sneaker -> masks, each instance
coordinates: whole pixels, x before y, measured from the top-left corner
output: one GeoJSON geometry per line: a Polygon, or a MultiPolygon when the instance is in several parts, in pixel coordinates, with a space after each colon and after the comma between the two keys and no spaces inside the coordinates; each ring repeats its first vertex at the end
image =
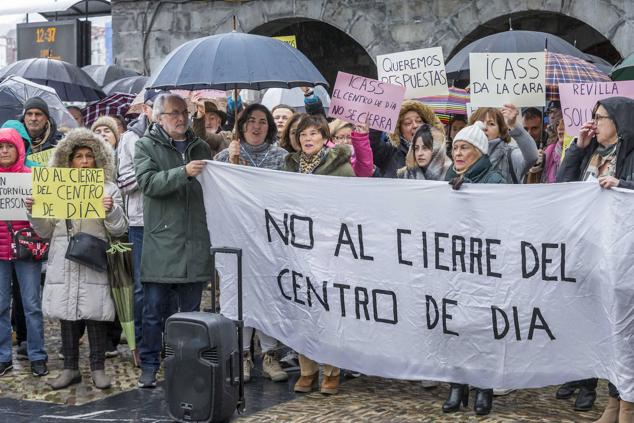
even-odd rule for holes
{"type": "Polygon", "coordinates": [[[31,362],[31,371],[33,375],[39,377],[47,375],[49,372],[47,368],[46,361],[44,360],[36,360],[31,362]]]}
{"type": "Polygon", "coordinates": [[[16,356],[18,360],[28,360],[28,356],[27,343],[26,341],[22,341],[16,350],[16,356]]]}
{"type": "Polygon", "coordinates": [[[138,387],[143,388],[152,388],[156,387],[156,375],[157,371],[153,369],[149,368],[143,368],[142,373],[138,381],[138,387]]]}
{"type": "Polygon", "coordinates": [[[514,389],[494,389],[493,391],[493,395],[496,396],[505,396],[509,394],[514,391],[516,390],[514,389]]]}
{"type": "Polygon", "coordinates": [[[275,358],[273,354],[265,353],[263,358],[262,367],[264,375],[269,377],[273,382],[279,382],[288,380],[288,375],[281,367],[279,361],[275,358]]]}
{"type": "Polygon", "coordinates": [[[251,369],[254,367],[250,352],[244,352],[243,357],[243,373],[244,383],[246,383],[250,381],[251,377],[251,369]]]}
{"type": "Polygon", "coordinates": [[[0,363],[0,376],[4,376],[7,372],[13,369],[13,367],[12,362],[4,362],[0,363]]]}

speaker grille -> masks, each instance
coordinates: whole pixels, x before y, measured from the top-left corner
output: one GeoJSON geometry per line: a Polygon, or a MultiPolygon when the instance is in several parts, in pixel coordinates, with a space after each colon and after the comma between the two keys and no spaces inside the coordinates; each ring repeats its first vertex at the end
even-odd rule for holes
{"type": "Polygon", "coordinates": [[[218,364],[219,360],[218,351],[216,347],[212,347],[214,348],[208,349],[206,350],[201,353],[201,359],[211,364],[218,364]]]}
{"type": "Polygon", "coordinates": [[[166,358],[174,356],[174,351],[172,347],[170,345],[166,344],[165,346],[165,350],[164,354],[166,358]]]}

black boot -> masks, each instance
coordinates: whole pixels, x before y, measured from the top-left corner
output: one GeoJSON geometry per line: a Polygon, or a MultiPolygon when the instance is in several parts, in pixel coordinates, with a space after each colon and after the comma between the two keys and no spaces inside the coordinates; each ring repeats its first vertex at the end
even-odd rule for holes
{"type": "Polygon", "coordinates": [[[469,389],[469,385],[463,384],[459,384],[451,383],[449,395],[447,399],[443,405],[443,412],[447,413],[452,412],[459,411],[461,402],[465,408],[468,404],[469,389]]]}
{"type": "Polygon", "coordinates": [[[573,408],[577,411],[588,411],[592,409],[596,398],[596,390],[593,388],[582,386],[579,391],[573,408]]]}
{"type": "Polygon", "coordinates": [[[570,381],[572,382],[567,382],[561,385],[556,392],[555,398],[559,399],[566,399],[571,398],[579,387],[579,381],[570,381]]]}
{"type": "Polygon", "coordinates": [[[477,415],[485,415],[489,414],[492,408],[493,393],[493,389],[481,389],[477,388],[476,391],[476,396],[474,406],[474,410],[477,415]]]}

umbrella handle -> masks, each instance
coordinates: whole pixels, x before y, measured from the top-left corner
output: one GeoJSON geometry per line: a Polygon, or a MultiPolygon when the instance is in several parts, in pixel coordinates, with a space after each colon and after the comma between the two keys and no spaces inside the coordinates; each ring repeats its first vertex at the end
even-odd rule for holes
{"type": "MultiPolygon", "coordinates": [[[[237,89],[234,89],[234,137],[237,138],[238,136],[238,98],[237,89]]],[[[234,156],[230,156],[230,163],[233,164],[239,164],[239,158],[240,158],[239,154],[234,156]]]]}

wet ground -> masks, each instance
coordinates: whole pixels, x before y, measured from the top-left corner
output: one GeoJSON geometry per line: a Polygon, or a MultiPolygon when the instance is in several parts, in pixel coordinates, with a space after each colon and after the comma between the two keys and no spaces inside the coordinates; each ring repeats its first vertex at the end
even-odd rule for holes
{"type": "MultiPolygon", "coordinates": [[[[317,393],[297,395],[291,391],[298,372],[291,372],[291,380],[283,383],[274,383],[260,376],[256,368],[252,382],[246,385],[246,408],[244,416],[235,416],[234,421],[242,423],[291,422],[521,422],[591,422],[598,418],[607,400],[607,388],[605,380],[600,383],[598,399],[592,412],[580,413],[572,410],[573,400],[558,400],[554,398],[555,387],[516,391],[506,396],[494,398],[494,411],[487,417],[476,417],[471,408],[474,396],[472,391],[469,407],[457,413],[443,415],[441,407],[448,391],[447,384],[427,391],[417,382],[390,380],[368,377],[344,379],[339,394],[329,397],[317,393]]],[[[53,391],[46,385],[45,380],[56,376],[63,363],[56,355],[60,345],[58,325],[47,321],[46,328],[50,375],[37,379],[30,374],[27,361],[14,360],[15,369],[0,379],[0,422],[60,422],[64,421],[97,422],[169,422],[162,384],[155,389],[139,389],[135,386],[140,371],[133,365],[127,345],[119,345],[120,356],[107,360],[106,370],[113,378],[113,387],[102,392],[92,386],[87,362],[88,350],[86,341],[81,345],[81,366],[84,379],[82,383],[60,391],[53,391]]]]}

